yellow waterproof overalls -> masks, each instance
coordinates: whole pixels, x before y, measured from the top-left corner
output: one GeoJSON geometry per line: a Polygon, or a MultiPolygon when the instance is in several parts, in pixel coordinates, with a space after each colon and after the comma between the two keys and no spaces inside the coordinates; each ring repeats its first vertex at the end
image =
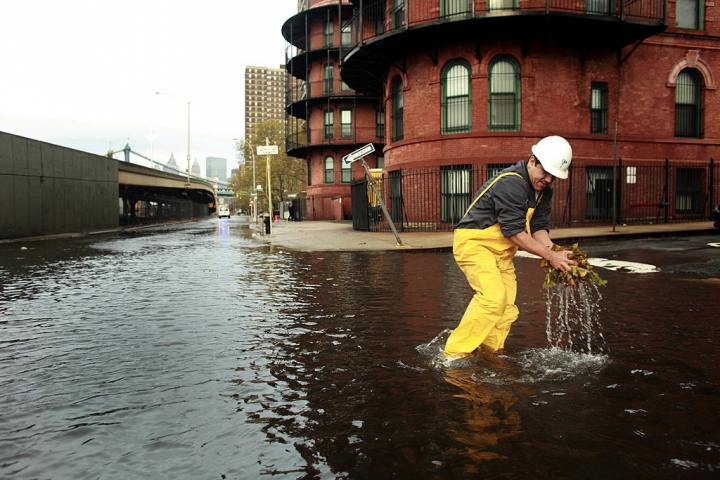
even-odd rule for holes
{"type": "MultiPolygon", "coordinates": [[[[450,335],[445,346],[445,354],[450,356],[471,353],[482,344],[495,351],[503,348],[512,323],[518,318],[519,311],[515,303],[517,291],[517,285],[513,260],[518,247],[502,234],[499,222],[485,229],[456,229],[454,235],[453,250],[454,258],[475,292],[458,326],[450,335]]],[[[466,215],[479,199],[503,176],[512,175],[523,176],[514,172],[507,172],[500,175],[482,191],[467,210],[466,215]]],[[[526,232],[531,235],[530,222],[536,207],[540,202],[541,195],[534,208],[529,208],[526,215],[526,232]]]]}

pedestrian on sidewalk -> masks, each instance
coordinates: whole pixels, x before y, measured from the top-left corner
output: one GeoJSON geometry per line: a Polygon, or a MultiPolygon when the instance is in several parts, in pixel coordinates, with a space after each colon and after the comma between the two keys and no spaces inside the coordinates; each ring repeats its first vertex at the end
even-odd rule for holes
{"type": "Polygon", "coordinates": [[[288,207],[289,213],[288,221],[294,221],[295,209],[294,203],[291,201],[289,204],[289,209],[288,207]]]}
{"type": "Polygon", "coordinates": [[[567,272],[577,263],[567,258],[568,251],[552,251],[553,243],[549,236],[549,223],[553,191],[552,184],[556,178],[566,179],[572,158],[572,148],[564,138],[550,135],[532,146],[528,161],[522,161],[504,170],[483,185],[455,229],[453,243],[454,258],[475,292],[458,326],[450,335],[445,346],[445,355],[452,358],[461,357],[471,353],[481,346],[492,352],[502,351],[512,324],[518,317],[519,311],[516,305],[517,284],[513,259],[519,248],[548,260],[554,268],[567,272]]]}

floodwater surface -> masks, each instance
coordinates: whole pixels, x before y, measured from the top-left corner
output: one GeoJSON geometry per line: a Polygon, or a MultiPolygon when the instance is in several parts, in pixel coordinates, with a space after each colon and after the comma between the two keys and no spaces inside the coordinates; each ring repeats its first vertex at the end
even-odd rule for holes
{"type": "Polygon", "coordinates": [[[467,361],[447,365],[439,355],[445,338],[457,324],[472,293],[448,250],[369,252],[294,252],[259,242],[242,219],[231,218],[123,234],[37,242],[0,244],[0,478],[26,479],[141,478],[231,479],[270,478],[430,479],[443,478],[715,478],[720,470],[720,301],[717,275],[704,269],[679,267],[700,264],[714,251],[699,247],[685,260],[688,249],[644,250],[638,245],[585,245],[591,256],[641,262],[658,255],[667,265],[649,274],[596,268],[606,281],[595,319],[604,341],[602,351],[551,348],[546,331],[547,300],[541,286],[544,274],[536,259],[516,258],[521,312],[502,355],[480,354],[467,361]]]}

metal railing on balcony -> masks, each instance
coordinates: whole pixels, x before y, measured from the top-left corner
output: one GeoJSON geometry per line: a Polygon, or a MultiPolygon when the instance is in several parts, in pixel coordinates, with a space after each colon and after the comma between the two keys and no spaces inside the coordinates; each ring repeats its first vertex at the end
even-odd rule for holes
{"type": "Polygon", "coordinates": [[[308,82],[299,81],[290,83],[288,90],[286,92],[286,104],[290,104],[314,98],[318,98],[332,96],[351,96],[355,94],[353,90],[345,87],[339,78],[325,79],[308,82]]]}
{"type": "MultiPolygon", "coordinates": [[[[690,162],[665,160],[624,165],[621,158],[615,167],[573,163],[568,179],[555,182],[552,203],[551,228],[598,225],[661,223],[673,223],[710,220],[713,209],[720,201],[720,167],[712,157],[707,161],[690,162]]],[[[404,169],[383,174],[379,182],[381,195],[398,230],[411,231],[451,231],[471,203],[477,191],[502,166],[454,165],[412,169],[404,169]]],[[[360,208],[359,217],[370,219],[366,229],[374,231],[391,231],[390,225],[379,211],[379,205],[368,204],[359,207],[353,199],[353,209],[360,208]]],[[[361,181],[354,181],[352,187],[362,189],[368,186],[361,181]]]]}
{"type": "Polygon", "coordinates": [[[431,22],[454,21],[495,16],[498,13],[519,12],[539,12],[548,14],[557,13],[605,17],[627,22],[638,22],[664,24],[667,20],[667,0],[529,0],[520,4],[518,0],[406,0],[397,4],[388,0],[364,0],[356,9],[352,18],[345,22],[342,28],[350,29],[352,33],[352,47],[343,47],[343,54],[348,53],[351,49],[388,32],[410,28],[431,22]]]}
{"type": "Polygon", "coordinates": [[[286,151],[291,151],[295,149],[307,147],[332,145],[339,146],[345,145],[349,148],[357,145],[361,145],[369,143],[382,143],[384,139],[382,135],[378,135],[378,130],[374,127],[364,127],[341,125],[334,125],[320,128],[315,132],[308,131],[306,122],[297,122],[291,121],[286,124],[286,151]],[[318,136],[313,136],[314,132],[318,136]]]}

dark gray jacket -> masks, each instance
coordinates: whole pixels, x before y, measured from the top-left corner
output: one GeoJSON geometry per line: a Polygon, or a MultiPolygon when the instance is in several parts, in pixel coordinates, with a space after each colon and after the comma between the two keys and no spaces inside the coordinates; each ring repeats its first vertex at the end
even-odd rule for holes
{"type": "MultiPolygon", "coordinates": [[[[521,161],[500,173],[515,172],[520,174],[522,178],[515,175],[506,176],[498,180],[458,223],[456,228],[483,229],[499,223],[503,236],[507,238],[525,230],[527,212],[529,208],[536,208],[531,221],[531,233],[544,229],[549,231],[549,222],[553,192],[552,186],[548,186],[543,190],[541,199],[537,207],[535,197],[536,192],[530,182],[526,161],[521,161]]],[[[480,188],[473,198],[475,199],[495,177],[493,177],[480,188]]]]}

